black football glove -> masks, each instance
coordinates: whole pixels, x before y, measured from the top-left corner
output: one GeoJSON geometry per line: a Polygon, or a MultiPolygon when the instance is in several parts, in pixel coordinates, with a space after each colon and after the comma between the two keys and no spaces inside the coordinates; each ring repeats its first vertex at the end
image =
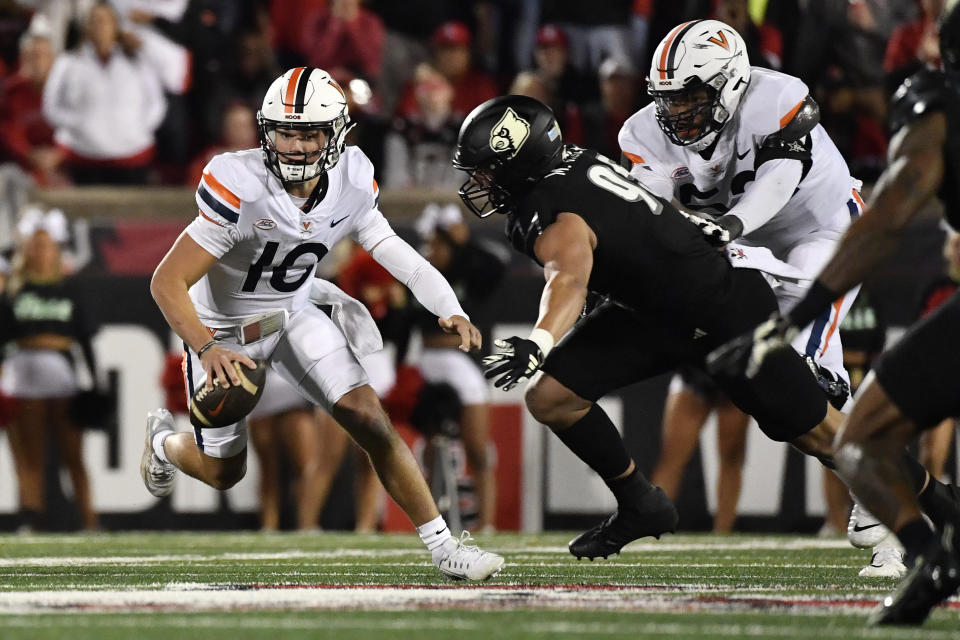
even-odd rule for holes
{"type": "Polygon", "coordinates": [[[508,391],[520,383],[528,380],[542,365],[545,358],[539,346],[531,340],[515,336],[502,340],[495,341],[495,346],[502,351],[483,358],[484,376],[489,379],[500,376],[494,383],[495,387],[508,391]]]}
{"type": "Polygon", "coordinates": [[[707,357],[707,371],[714,374],[743,375],[752,378],[758,373],[764,361],[773,351],[791,347],[791,343],[800,330],[789,321],[775,312],[768,320],[758,326],[751,332],[740,335],[714,350],[707,357]]]}

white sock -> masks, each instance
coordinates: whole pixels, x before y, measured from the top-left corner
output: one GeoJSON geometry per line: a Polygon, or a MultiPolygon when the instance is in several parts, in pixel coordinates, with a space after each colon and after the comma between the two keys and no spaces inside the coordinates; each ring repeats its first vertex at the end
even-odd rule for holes
{"type": "Polygon", "coordinates": [[[437,518],[417,527],[417,530],[423,542],[431,552],[440,547],[446,541],[452,538],[452,534],[442,516],[438,516],[437,518]]]}
{"type": "Polygon", "coordinates": [[[170,463],[170,461],[167,457],[163,448],[163,443],[167,437],[175,433],[173,430],[164,430],[155,434],[152,440],[152,446],[154,454],[162,461],[165,463],[170,463]]]}

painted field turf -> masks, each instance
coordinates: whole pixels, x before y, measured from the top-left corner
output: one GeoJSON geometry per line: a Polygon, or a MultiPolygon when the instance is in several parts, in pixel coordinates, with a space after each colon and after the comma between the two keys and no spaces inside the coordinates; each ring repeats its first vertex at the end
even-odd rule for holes
{"type": "Polygon", "coordinates": [[[168,533],[134,534],[0,536],[0,639],[230,639],[251,637],[436,639],[507,638],[651,638],[663,639],[760,638],[851,639],[855,638],[938,639],[960,638],[960,602],[953,600],[920,628],[868,629],[863,624],[868,611],[892,588],[893,580],[860,579],[857,574],[870,554],[852,549],[845,541],[783,536],[668,536],[659,542],[636,542],[610,561],[576,562],[564,545],[573,534],[525,535],[502,534],[482,536],[479,543],[506,556],[507,566],[495,580],[479,585],[451,584],[437,573],[415,535],[168,533]]]}

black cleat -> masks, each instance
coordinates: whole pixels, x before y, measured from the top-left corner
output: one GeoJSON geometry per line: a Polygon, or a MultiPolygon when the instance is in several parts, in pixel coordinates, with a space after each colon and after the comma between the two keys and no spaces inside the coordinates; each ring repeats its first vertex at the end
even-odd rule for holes
{"type": "Polygon", "coordinates": [[[933,607],[950,597],[960,586],[960,559],[953,545],[954,527],[947,524],[922,554],[917,557],[912,567],[895,589],[868,618],[868,625],[922,625],[933,607]]]}
{"type": "Polygon", "coordinates": [[[639,505],[628,507],[622,506],[603,522],[572,540],[568,545],[570,553],[578,559],[585,557],[591,560],[600,557],[605,558],[619,553],[623,546],[637,539],[649,536],[660,537],[663,533],[676,531],[679,517],[674,505],[658,486],[652,490],[644,495],[639,505]]]}

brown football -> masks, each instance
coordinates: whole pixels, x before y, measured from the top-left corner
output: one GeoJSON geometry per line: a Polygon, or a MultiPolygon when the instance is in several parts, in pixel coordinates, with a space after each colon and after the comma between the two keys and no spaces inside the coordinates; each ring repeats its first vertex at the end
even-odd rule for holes
{"type": "Polygon", "coordinates": [[[232,385],[227,388],[222,387],[218,379],[214,379],[212,388],[207,388],[204,383],[199,386],[191,399],[190,408],[191,423],[197,428],[213,428],[227,426],[238,422],[253,410],[262,395],[266,374],[266,364],[258,360],[256,369],[250,369],[238,362],[232,362],[241,379],[241,385],[232,385]]]}

